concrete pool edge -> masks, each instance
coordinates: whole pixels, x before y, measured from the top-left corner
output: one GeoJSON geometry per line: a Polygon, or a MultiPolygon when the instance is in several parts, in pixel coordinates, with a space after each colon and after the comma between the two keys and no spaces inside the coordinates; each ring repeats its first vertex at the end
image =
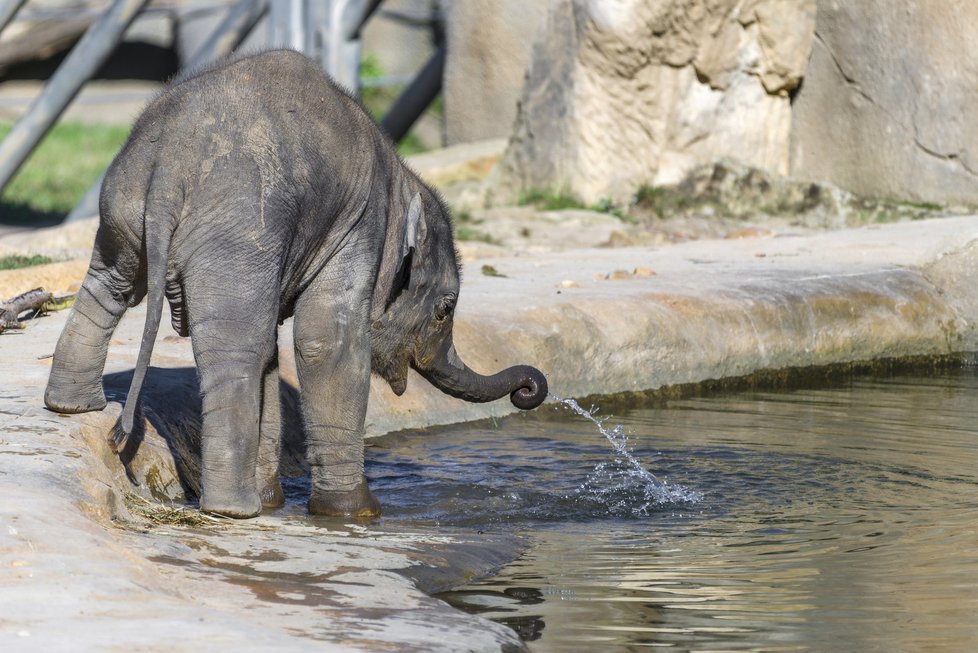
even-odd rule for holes
{"type": "MultiPolygon", "coordinates": [[[[939,356],[978,349],[978,218],[968,217],[770,239],[700,241],[660,248],[581,249],[538,256],[489,259],[487,263],[507,278],[466,275],[455,338],[461,355],[476,369],[488,372],[516,362],[536,365],[547,375],[552,393],[565,397],[609,395],[747,375],[760,371],[824,366],[889,358],[939,356]],[[629,273],[643,268],[654,273],[646,276],[629,273]]],[[[440,395],[413,374],[406,395],[396,399],[379,379],[374,381],[368,418],[368,435],[505,415],[516,411],[504,400],[485,405],[463,404],[440,395]]]]}
{"type": "MultiPolygon", "coordinates": [[[[931,356],[978,349],[978,291],[975,287],[977,218],[958,218],[800,237],[702,242],[663,248],[594,249],[489,260],[502,277],[468,273],[462,293],[457,339],[461,354],[475,367],[486,372],[516,362],[536,363],[550,377],[552,391],[563,396],[602,395],[738,376],[766,369],[847,363],[889,356],[931,356]],[[634,274],[641,267],[656,274],[634,274]]],[[[0,638],[26,651],[50,648],[42,630],[57,627],[80,648],[97,648],[102,641],[91,628],[115,629],[116,640],[144,643],[156,633],[170,633],[193,614],[194,603],[163,589],[164,579],[149,561],[103,525],[115,509],[127,481],[98,436],[110,427],[119,404],[103,413],[63,418],[40,409],[47,360],[66,316],[59,313],[31,324],[27,334],[0,337],[0,348],[16,373],[0,402],[2,450],[6,462],[0,484],[8,500],[1,511],[6,621],[0,624],[0,638]],[[50,615],[42,618],[26,608],[46,592],[66,594],[77,600],[48,603],[50,615]],[[137,604],[137,629],[125,622],[134,611],[110,607],[121,601],[137,604]],[[35,619],[38,627],[18,625],[17,619],[35,619]]],[[[506,404],[469,405],[435,394],[415,375],[404,398],[396,399],[380,381],[374,381],[368,427],[371,434],[499,416],[513,411],[506,404]]],[[[298,646],[296,640],[257,627],[233,611],[207,609],[212,621],[193,625],[184,636],[246,650],[298,646]]],[[[437,622],[456,611],[431,609],[427,640],[418,640],[423,621],[391,621],[385,635],[408,651],[420,641],[441,642],[445,650],[466,649],[473,640],[447,639],[437,622]]],[[[116,335],[107,372],[122,373],[131,367],[144,313],[140,307],[127,316],[116,335]]],[[[154,365],[182,370],[192,364],[187,343],[163,328],[154,365]]],[[[450,617],[455,627],[485,628],[484,645],[511,646],[494,627],[474,618],[450,617]]],[[[378,571],[376,589],[419,599],[407,580],[402,586],[378,571]]],[[[173,406],[173,422],[193,422],[186,404],[173,406]]],[[[165,449],[138,471],[145,479],[152,467],[166,463],[165,449]]],[[[368,645],[343,639],[342,646],[355,650],[368,645]]],[[[284,331],[283,352],[291,351],[284,331]]]]}

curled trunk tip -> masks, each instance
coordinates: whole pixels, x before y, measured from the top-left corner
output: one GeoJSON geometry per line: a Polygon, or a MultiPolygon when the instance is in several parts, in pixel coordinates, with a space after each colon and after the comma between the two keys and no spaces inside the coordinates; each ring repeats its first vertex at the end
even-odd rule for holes
{"type": "Polygon", "coordinates": [[[510,395],[513,405],[523,410],[531,410],[541,405],[548,395],[548,384],[545,376],[536,368],[529,366],[518,366],[506,371],[510,373],[517,372],[520,376],[519,385],[510,395]]]}
{"type": "Polygon", "coordinates": [[[449,336],[442,344],[441,348],[428,365],[415,367],[421,374],[438,389],[452,396],[471,402],[487,402],[496,400],[509,395],[514,406],[524,410],[529,410],[538,407],[548,396],[548,386],[546,378],[538,369],[525,365],[514,366],[488,376],[481,375],[470,369],[458,356],[449,336]]]}

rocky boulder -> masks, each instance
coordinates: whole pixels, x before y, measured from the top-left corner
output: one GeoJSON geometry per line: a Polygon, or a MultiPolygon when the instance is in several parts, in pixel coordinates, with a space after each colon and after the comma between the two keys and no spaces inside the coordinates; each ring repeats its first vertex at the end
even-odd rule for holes
{"type": "Polygon", "coordinates": [[[501,200],[533,188],[571,189],[582,201],[625,200],[642,184],[675,182],[696,164],[730,156],[754,166],[784,173],[788,171],[791,118],[790,96],[804,74],[814,32],[815,0],[673,0],[651,3],[634,0],[554,0],[535,44],[514,133],[496,177],[496,194],[501,200]]]}
{"type": "Polygon", "coordinates": [[[448,145],[471,141],[509,136],[517,111],[517,99],[522,88],[536,33],[546,15],[547,1],[498,0],[494,2],[444,2],[448,53],[443,82],[443,94],[445,105],[445,137],[448,145]]]}
{"type": "Polygon", "coordinates": [[[859,194],[943,202],[978,203],[978,124],[972,116],[978,103],[978,50],[974,47],[978,5],[970,0],[909,0],[895,4],[881,0],[850,2],[819,0],[815,43],[803,86],[794,102],[791,153],[792,173],[812,179],[829,180],[859,194]]]}

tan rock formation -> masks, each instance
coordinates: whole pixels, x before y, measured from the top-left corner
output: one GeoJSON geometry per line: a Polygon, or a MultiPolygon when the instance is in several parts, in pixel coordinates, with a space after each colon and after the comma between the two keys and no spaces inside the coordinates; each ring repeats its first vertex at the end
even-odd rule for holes
{"type": "Polygon", "coordinates": [[[731,156],[753,166],[787,173],[791,107],[788,94],[802,78],[813,35],[815,0],[720,0],[645,2],[634,0],[554,0],[535,46],[515,131],[497,176],[496,190],[503,198],[533,188],[568,189],[585,201],[628,198],[641,183],[677,181],[693,164],[731,156]]]}
{"type": "Polygon", "coordinates": [[[978,203],[978,122],[972,117],[978,102],[978,51],[975,47],[975,26],[978,22],[978,4],[970,0],[909,0],[895,4],[881,0],[850,2],[819,0],[815,45],[805,80],[794,105],[791,157],[792,174],[814,179],[831,181],[861,195],[943,202],[978,203]]]}
{"type": "Polygon", "coordinates": [[[448,145],[471,141],[509,136],[517,113],[517,99],[521,91],[535,36],[546,14],[547,1],[497,0],[493,2],[444,2],[448,50],[444,79],[443,95],[445,104],[445,136],[448,145]]]}

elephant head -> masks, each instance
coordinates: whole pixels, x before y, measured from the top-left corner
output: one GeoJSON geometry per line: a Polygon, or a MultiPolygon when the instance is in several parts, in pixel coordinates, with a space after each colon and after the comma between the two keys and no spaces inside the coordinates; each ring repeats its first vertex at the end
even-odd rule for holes
{"type": "Polygon", "coordinates": [[[409,365],[417,371],[438,389],[452,396],[471,402],[488,402],[509,395],[514,406],[526,410],[539,406],[547,396],[547,380],[539,370],[523,365],[511,367],[492,375],[482,375],[469,368],[460,358],[453,344],[453,317],[459,291],[459,266],[448,211],[434,193],[425,188],[411,199],[405,216],[389,236],[375,294],[372,330],[372,369],[386,379],[397,396],[405,392],[409,365]]]}

